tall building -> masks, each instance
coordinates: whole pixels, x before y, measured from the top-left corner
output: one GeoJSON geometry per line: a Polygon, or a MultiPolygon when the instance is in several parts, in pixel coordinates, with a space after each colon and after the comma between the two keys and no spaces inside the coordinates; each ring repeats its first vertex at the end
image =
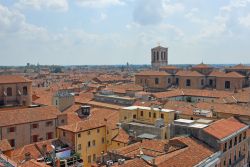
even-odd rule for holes
{"type": "Polygon", "coordinates": [[[160,67],[164,66],[167,66],[168,64],[168,48],[160,46],[156,47],[151,49],[151,64],[153,69],[157,69],[157,71],[160,67]]]}

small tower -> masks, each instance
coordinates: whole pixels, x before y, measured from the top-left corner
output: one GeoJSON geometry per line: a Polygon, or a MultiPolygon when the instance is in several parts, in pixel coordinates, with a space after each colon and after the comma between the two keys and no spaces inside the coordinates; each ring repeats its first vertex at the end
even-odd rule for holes
{"type": "Polygon", "coordinates": [[[157,70],[161,67],[163,66],[167,66],[168,64],[168,48],[164,47],[163,47],[159,45],[159,46],[156,47],[151,49],[151,64],[153,69],[157,70]]]}

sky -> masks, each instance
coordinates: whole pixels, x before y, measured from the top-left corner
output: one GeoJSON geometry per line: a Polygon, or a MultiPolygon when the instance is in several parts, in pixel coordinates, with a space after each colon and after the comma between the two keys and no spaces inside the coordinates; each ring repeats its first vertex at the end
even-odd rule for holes
{"type": "Polygon", "coordinates": [[[208,64],[245,63],[250,63],[250,0],[133,0],[0,0],[0,65],[27,65],[25,63],[49,65],[97,65],[126,64],[127,62],[131,64],[150,64],[151,60],[150,49],[159,45],[169,48],[169,64],[195,64],[203,62],[208,64]]]}

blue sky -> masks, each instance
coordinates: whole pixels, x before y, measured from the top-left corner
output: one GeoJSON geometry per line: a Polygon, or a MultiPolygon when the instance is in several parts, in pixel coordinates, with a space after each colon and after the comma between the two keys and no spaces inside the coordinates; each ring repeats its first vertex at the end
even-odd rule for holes
{"type": "Polygon", "coordinates": [[[150,49],[160,44],[169,47],[169,63],[174,64],[199,63],[202,61],[209,64],[236,63],[250,63],[250,0],[213,0],[209,1],[205,0],[164,0],[0,0],[0,55],[1,61],[0,65],[25,65],[27,62],[35,64],[83,65],[84,64],[126,64],[127,61],[131,64],[150,64],[150,49]]]}

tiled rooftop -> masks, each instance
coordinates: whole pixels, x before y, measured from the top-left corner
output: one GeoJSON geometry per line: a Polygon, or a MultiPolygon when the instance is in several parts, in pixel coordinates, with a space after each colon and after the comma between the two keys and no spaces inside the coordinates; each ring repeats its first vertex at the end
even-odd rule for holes
{"type": "Polygon", "coordinates": [[[211,135],[217,139],[221,139],[220,140],[231,135],[240,130],[244,128],[247,128],[248,126],[235,120],[229,119],[222,119],[215,122],[203,130],[207,133],[211,135]]]}

